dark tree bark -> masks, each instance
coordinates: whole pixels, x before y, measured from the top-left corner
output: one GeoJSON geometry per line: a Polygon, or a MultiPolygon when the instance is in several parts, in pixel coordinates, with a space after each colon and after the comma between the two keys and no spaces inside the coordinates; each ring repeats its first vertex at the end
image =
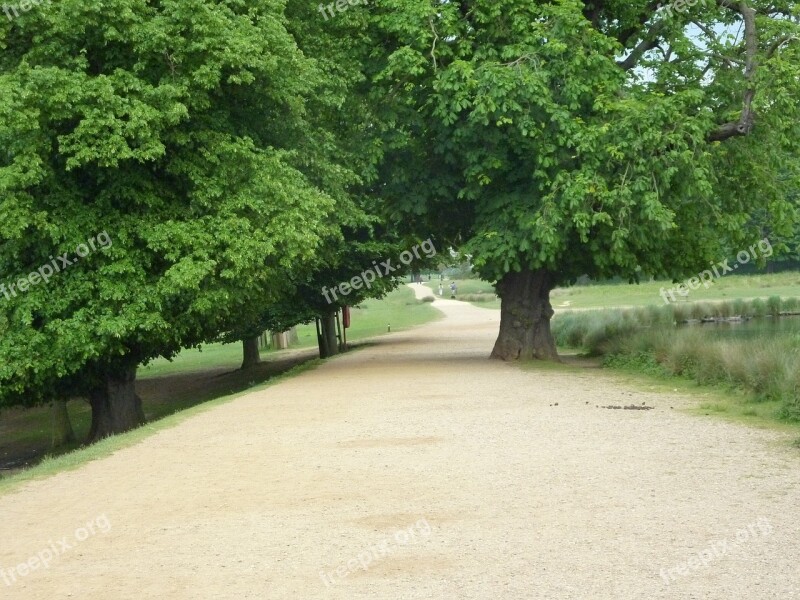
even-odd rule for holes
{"type": "Polygon", "coordinates": [[[243,362],[241,368],[243,370],[251,368],[260,363],[259,336],[242,340],[243,346],[243,362]]]}
{"type": "Polygon", "coordinates": [[[327,358],[335,355],[339,353],[338,340],[336,330],[336,311],[331,311],[320,315],[321,332],[319,336],[319,344],[320,358],[327,358]]]}
{"type": "Polygon", "coordinates": [[[67,409],[67,401],[62,399],[53,401],[51,410],[52,418],[52,427],[51,448],[56,449],[75,442],[76,440],[67,409]]]}
{"type": "Polygon", "coordinates": [[[89,399],[92,409],[92,421],[87,443],[91,443],[112,435],[125,432],[138,426],[145,422],[141,400],[135,390],[136,366],[123,368],[116,372],[106,374],[103,381],[90,392],[89,399]]]}
{"type": "Polygon", "coordinates": [[[552,274],[543,268],[535,271],[529,270],[507,274],[497,283],[497,290],[501,300],[501,314],[500,333],[490,356],[507,361],[533,359],[559,361],[558,355],[550,327],[550,321],[554,313],[549,298],[550,292],[554,286],[552,274]]]}

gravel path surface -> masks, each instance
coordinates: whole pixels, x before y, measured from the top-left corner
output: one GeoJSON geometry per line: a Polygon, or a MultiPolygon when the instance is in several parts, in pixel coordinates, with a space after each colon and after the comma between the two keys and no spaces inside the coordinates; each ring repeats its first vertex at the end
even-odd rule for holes
{"type": "Polygon", "coordinates": [[[0,598],[25,599],[375,599],[800,599],[800,452],[789,448],[780,434],[687,415],[677,409],[691,404],[691,398],[642,392],[599,370],[523,369],[487,359],[498,327],[499,313],[448,300],[435,301],[448,318],[416,330],[382,338],[373,346],[330,361],[317,369],[205,412],[100,461],[23,487],[0,498],[0,598]],[[605,410],[595,405],[644,404],[654,410],[605,410]]]}

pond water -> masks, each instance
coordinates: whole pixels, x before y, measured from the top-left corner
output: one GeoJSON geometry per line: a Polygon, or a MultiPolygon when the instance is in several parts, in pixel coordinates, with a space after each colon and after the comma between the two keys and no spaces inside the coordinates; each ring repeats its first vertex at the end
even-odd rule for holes
{"type": "Polygon", "coordinates": [[[689,325],[693,327],[701,327],[712,336],[719,339],[738,339],[743,340],[761,338],[795,338],[800,346],[800,316],[775,318],[771,317],[756,318],[743,322],[706,323],[699,325],[689,325]]]}

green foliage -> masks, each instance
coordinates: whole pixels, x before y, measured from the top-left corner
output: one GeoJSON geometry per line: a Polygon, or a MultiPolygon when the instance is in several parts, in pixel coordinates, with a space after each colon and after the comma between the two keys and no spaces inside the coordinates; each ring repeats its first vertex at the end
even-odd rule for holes
{"type": "Polygon", "coordinates": [[[0,25],[5,50],[0,59],[0,146],[0,271],[4,280],[20,278],[100,231],[107,231],[114,246],[91,255],[15,299],[0,299],[0,404],[38,402],[52,395],[84,392],[106,374],[211,339],[234,324],[249,307],[278,297],[286,271],[308,264],[322,245],[340,234],[332,217],[344,187],[357,178],[337,161],[329,132],[310,117],[306,98],[312,98],[327,74],[301,52],[286,26],[281,4],[208,1],[147,3],[136,0],[113,0],[101,3],[62,0],[0,25]]]}
{"type": "Polygon", "coordinates": [[[798,137],[799,47],[795,1],[780,11],[765,1],[757,1],[755,75],[743,70],[740,63],[747,54],[742,36],[728,36],[744,23],[737,4],[704,3],[670,14],[643,0],[591,4],[570,0],[554,3],[500,0],[425,5],[401,0],[377,0],[371,10],[372,42],[378,47],[368,71],[385,129],[387,158],[382,195],[388,200],[390,218],[410,230],[437,228],[472,255],[476,269],[485,280],[496,281],[512,270],[548,268],[562,284],[586,273],[597,279],[616,275],[636,281],[643,274],[674,277],[696,273],[733,249],[744,248],[767,233],[790,235],[797,220],[797,204],[789,194],[799,189],[798,137]],[[722,126],[740,119],[745,89],[755,89],[757,121],[752,135],[714,142],[722,126]]]}

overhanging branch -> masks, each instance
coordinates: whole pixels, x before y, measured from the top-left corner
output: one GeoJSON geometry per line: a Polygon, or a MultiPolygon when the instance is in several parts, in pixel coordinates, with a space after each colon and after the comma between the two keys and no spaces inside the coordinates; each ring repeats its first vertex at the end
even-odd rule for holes
{"type": "Polygon", "coordinates": [[[756,10],[749,6],[745,0],[737,2],[730,0],[717,0],[718,5],[740,14],[744,22],[745,32],[744,40],[745,44],[745,62],[744,76],[746,88],[743,97],[743,106],[739,119],[722,125],[708,135],[709,141],[722,141],[735,137],[748,135],[752,130],[755,120],[753,105],[756,92],[753,82],[754,76],[757,69],[758,35],[756,20],[756,10]]]}

